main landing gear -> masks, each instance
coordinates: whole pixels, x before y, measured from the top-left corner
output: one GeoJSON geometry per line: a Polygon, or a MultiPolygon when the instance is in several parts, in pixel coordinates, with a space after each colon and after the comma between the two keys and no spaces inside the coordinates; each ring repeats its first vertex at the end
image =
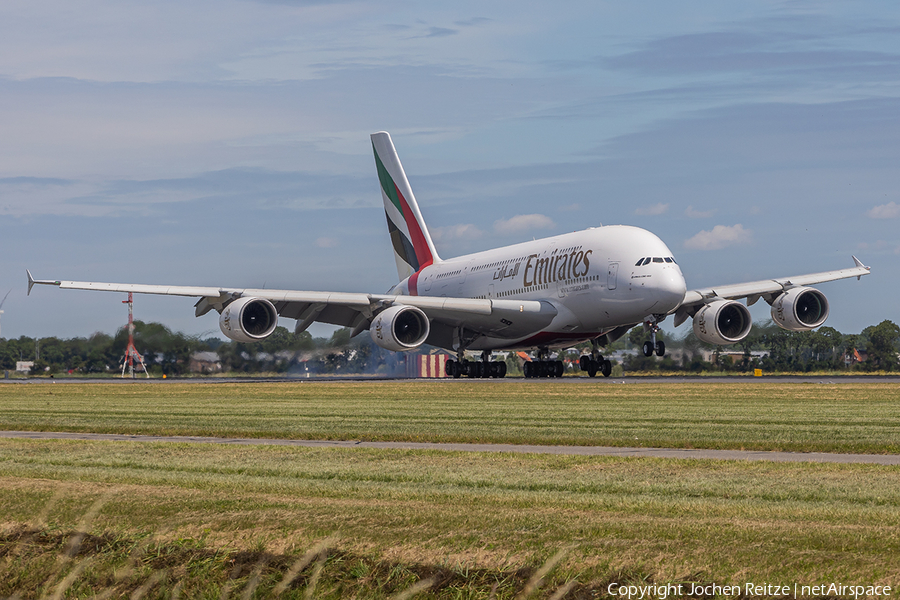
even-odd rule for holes
{"type": "Polygon", "coordinates": [[[644,323],[645,330],[649,330],[651,335],[651,340],[644,342],[642,349],[645,357],[651,357],[654,353],[659,357],[663,357],[665,354],[665,345],[663,341],[655,339],[660,328],[657,320],[649,320],[644,323]]]}
{"type": "Polygon", "coordinates": [[[507,366],[505,362],[501,361],[491,361],[491,351],[486,351],[482,352],[482,361],[469,361],[464,359],[464,350],[459,350],[457,356],[457,360],[447,360],[445,364],[445,373],[448,377],[459,378],[463,376],[471,378],[502,378],[506,376],[507,370],[507,366]]]}
{"type": "Polygon", "coordinates": [[[604,359],[599,350],[599,345],[596,340],[592,340],[593,349],[590,355],[581,355],[579,362],[581,370],[587,372],[590,377],[595,377],[599,371],[605,377],[610,377],[612,368],[611,362],[607,359],[604,359]]]}
{"type": "Polygon", "coordinates": [[[524,376],[527,378],[534,378],[553,377],[558,378],[562,377],[565,370],[564,365],[562,361],[553,361],[549,360],[549,349],[545,347],[538,349],[538,360],[526,362],[523,367],[524,376]]]}

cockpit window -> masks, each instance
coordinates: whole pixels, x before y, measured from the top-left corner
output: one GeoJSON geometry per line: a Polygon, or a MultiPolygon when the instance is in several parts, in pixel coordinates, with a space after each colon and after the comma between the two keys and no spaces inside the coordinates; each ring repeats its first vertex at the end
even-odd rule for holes
{"type": "Polygon", "coordinates": [[[638,260],[635,264],[635,266],[645,266],[651,263],[664,263],[677,264],[677,261],[672,257],[646,257],[638,260]]]}

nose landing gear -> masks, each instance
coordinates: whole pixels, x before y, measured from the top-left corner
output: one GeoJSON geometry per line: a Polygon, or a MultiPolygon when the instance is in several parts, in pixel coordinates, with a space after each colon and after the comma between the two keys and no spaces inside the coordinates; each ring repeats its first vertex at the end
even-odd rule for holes
{"type": "Polygon", "coordinates": [[[645,330],[649,330],[652,339],[644,342],[642,350],[645,357],[651,357],[654,353],[659,357],[663,357],[665,354],[665,343],[661,340],[657,340],[657,333],[660,329],[658,322],[661,321],[655,317],[652,318],[644,322],[644,326],[645,330]]]}

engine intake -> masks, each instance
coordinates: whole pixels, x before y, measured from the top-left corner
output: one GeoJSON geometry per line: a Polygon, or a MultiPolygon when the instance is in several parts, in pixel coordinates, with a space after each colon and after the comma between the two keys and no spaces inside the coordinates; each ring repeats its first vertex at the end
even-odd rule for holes
{"type": "Polygon", "coordinates": [[[823,293],[815,289],[806,287],[795,287],[777,297],[772,304],[771,313],[773,320],[781,327],[790,331],[808,331],[823,324],[829,315],[829,306],[826,298],[823,293]]]}
{"type": "Polygon", "coordinates": [[[276,328],[278,315],[275,307],[269,300],[251,297],[244,297],[236,300],[228,304],[220,313],[219,322],[220,328],[224,335],[235,341],[242,342],[254,342],[268,337],[276,328]]]}
{"type": "Polygon", "coordinates": [[[721,299],[709,303],[700,308],[693,318],[693,329],[697,338],[704,342],[717,345],[727,345],[742,341],[749,333],[753,322],[748,307],[734,300],[727,300],[721,299]]]}
{"type": "Polygon", "coordinates": [[[378,314],[373,320],[370,326],[370,333],[374,342],[381,347],[393,351],[406,351],[414,349],[421,345],[427,338],[430,332],[430,322],[424,312],[418,308],[406,305],[392,306],[378,314]]]}

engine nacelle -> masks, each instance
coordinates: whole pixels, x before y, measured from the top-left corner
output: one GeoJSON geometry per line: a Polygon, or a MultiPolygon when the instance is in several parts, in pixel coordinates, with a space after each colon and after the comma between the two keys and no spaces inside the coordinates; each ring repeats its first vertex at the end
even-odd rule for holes
{"type": "Polygon", "coordinates": [[[406,305],[399,305],[388,308],[377,315],[373,320],[370,326],[370,333],[374,342],[381,347],[393,351],[408,351],[416,348],[424,342],[430,333],[430,323],[424,312],[418,308],[406,305]]]}
{"type": "Polygon", "coordinates": [[[727,345],[742,341],[749,333],[753,322],[748,308],[739,302],[725,299],[711,302],[699,309],[693,318],[693,330],[697,338],[704,342],[717,345],[727,345]]]}
{"type": "Polygon", "coordinates": [[[251,297],[244,297],[230,303],[220,312],[219,322],[220,328],[224,335],[232,340],[240,342],[254,342],[263,339],[272,334],[276,327],[278,317],[276,308],[269,300],[251,297]]]}
{"type": "Polygon", "coordinates": [[[777,297],[772,304],[771,313],[773,320],[781,327],[790,331],[808,331],[823,324],[829,315],[829,306],[826,298],[823,293],[813,288],[797,287],[791,289],[777,297]]]}

